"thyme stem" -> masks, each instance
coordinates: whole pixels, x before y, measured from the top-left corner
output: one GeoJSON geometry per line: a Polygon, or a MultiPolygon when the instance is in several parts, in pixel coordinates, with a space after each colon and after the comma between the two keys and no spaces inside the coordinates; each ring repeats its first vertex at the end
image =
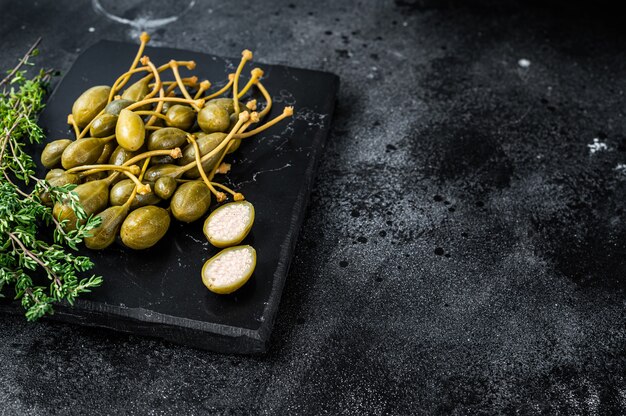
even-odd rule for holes
{"type": "Polygon", "coordinates": [[[40,43],[42,39],[40,36],[32,45],[16,66],[11,70],[7,76],[0,81],[0,87],[10,81],[23,65],[27,63],[28,59],[33,56],[34,52],[40,43]]]}

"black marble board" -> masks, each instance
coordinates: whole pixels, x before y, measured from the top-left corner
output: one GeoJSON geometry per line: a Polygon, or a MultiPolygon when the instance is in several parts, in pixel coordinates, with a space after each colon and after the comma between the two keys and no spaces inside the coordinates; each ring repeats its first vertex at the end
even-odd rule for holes
{"type": "MultiPolygon", "coordinates": [[[[174,221],[165,237],[154,247],[141,251],[128,250],[119,242],[105,250],[96,252],[81,248],[81,253],[90,256],[96,264],[94,273],[104,276],[103,286],[84,296],[73,307],[59,306],[52,318],[67,322],[108,328],[131,333],[158,337],[199,348],[228,353],[258,353],[266,350],[292,255],[305,212],[313,178],[330,126],[339,80],[335,74],[276,65],[266,65],[253,62],[248,64],[243,73],[247,77],[251,68],[258,66],[264,70],[263,84],[272,95],[274,103],[267,119],[277,116],[287,104],[295,107],[295,116],[242,143],[239,150],[225,161],[232,162],[232,170],[223,178],[223,183],[243,193],[255,206],[256,216],[252,231],[242,244],[251,244],[257,250],[257,267],[251,279],[233,295],[217,295],[210,292],[202,284],[200,273],[203,263],[219,251],[207,242],[202,232],[202,219],[189,225],[174,221]]],[[[39,120],[49,140],[72,137],[66,121],[74,100],[86,89],[95,85],[111,85],[119,75],[127,70],[137,50],[138,45],[102,40],[81,54],[51,96],[39,120]]],[[[227,83],[227,74],[235,71],[239,58],[228,59],[192,51],[148,47],[145,52],[155,64],[160,65],[172,59],[196,61],[197,67],[192,71],[181,68],[182,77],[196,75],[213,83],[212,92],[227,83]]],[[[3,311],[24,313],[18,303],[4,301],[0,306],[3,311]]],[[[44,145],[37,147],[34,152],[37,160],[44,145]]],[[[261,106],[265,102],[253,94],[261,106]]],[[[39,175],[43,176],[46,170],[40,169],[39,175]]]]}

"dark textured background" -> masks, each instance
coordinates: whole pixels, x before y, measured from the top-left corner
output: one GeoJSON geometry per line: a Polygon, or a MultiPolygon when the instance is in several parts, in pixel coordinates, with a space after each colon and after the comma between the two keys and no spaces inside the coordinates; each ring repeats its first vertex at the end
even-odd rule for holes
{"type": "MultiPolygon", "coordinates": [[[[261,357],[223,356],[114,332],[47,323],[27,324],[20,317],[0,317],[0,414],[122,413],[127,414],[488,414],[497,413],[604,414],[626,412],[626,275],[626,167],[625,85],[626,81],[625,37],[618,12],[610,3],[527,2],[406,0],[405,1],[199,2],[172,24],[153,29],[155,43],[234,57],[248,46],[260,61],[332,71],[340,75],[342,83],[335,120],[284,293],[269,354],[261,357]],[[594,137],[607,148],[591,153],[594,137]],[[520,58],[531,61],[527,68],[518,64],[520,58]]],[[[0,60],[9,68],[38,36],[44,36],[40,64],[67,70],[79,52],[99,39],[129,40],[139,32],[94,12],[89,1],[10,2],[0,0],[0,60]]]]}

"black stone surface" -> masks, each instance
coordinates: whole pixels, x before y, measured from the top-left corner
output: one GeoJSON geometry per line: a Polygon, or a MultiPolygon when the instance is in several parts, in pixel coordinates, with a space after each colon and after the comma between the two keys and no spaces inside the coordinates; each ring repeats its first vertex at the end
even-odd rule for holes
{"type": "MultiPolygon", "coordinates": [[[[618,8],[607,2],[580,3],[410,0],[346,2],[198,2],[175,22],[154,29],[156,44],[233,57],[248,46],[261,61],[336,72],[343,79],[335,119],[284,292],[268,355],[251,358],[214,354],[135,336],[52,323],[27,324],[19,317],[0,318],[0,413],[9,414],[377,414],[622,414],[626,407],[626,302],[625,281],[626,227],[624,213],[626,146],[624,87],[626,83],[625,36],[618,8]]],[[[40,63],[66,71],[79,52],[100,39],[128,40],[139,32],[94,12],[88,2],[0,2],[1,62],[13,63],[39,34],[45,37],[40,63]]]]}
{"type": "MultiPolygon", "coordinates": [[[[235,154],[224,159],[233,166],[228,175],[217,177],[219,181],[243,194],[255,207],[255,221],[250,233],[242,243],[253,245],[257,258],[255,272],[243,287],[230,296],[217,295],[205,289],[201,279],[202,264],[220,251],[205,240],[202,220],[190,224],[174,221],[161,241],[149,249],[138,251],[129,250],[120,242],[97,253],[83,247],[78,254],[90,257],[95,264],[92,273],[103,277],[106,282],[102,287],[80,298],[72,308],[57,307],[52,318],[66,322],[103,327],[141,335],[148,335],[199,348],[228,353],[257,353],[266,351],[299,231],[303,220],[316,169],[329,131],[339,79],[333,74],[282,66],[256,65],[264,71],[264,87],[278,95],[281,100],[270,108],[265,120],[270,120],[281,114],[286,105],[298,106],[298,112],[291,118],[262,132],[252,141],[243,141],[235,154]]],[[[49,141],[73,136],[67,124],[67,115],[77,97],[93,85],[110,85],[127,70],[137,51],[137,45],[102,40],[81,54],[50,97],[38,121],[49,141]],[[99,64],[101,58],[107,65],[99,64]]],[[[237,66],[239,61],[183,50],[147,47],[145,52],[156,66],[175,60],[196,62],[195,74],[201,79],[213,80],[215,92],[228,83],[228,76],[237,66]]],[[[0,301],[0,310],[24,314],[21,305],[8,296],[0,301]]],[[[44,147],[43,143],[30,150],[38,162],[44,147]]],[[[264,103],[262,95],[251,93],[241,100],[257,99],[259,103],[264,103]]],[[[38,177],[44,177],[48,170],[39,165],[38,177]]],[[[163,81],[174,79],[162,73],[163,81]]],[[[213,208],[220,205],[213,199],[213,208]]]]}

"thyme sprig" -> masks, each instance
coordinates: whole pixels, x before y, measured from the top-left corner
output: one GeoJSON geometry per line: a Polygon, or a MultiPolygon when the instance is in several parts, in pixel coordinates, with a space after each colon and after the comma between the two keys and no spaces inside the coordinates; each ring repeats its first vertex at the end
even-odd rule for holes
{"type": "Polygon", "coordinates": [[[38,55],[39,39],[0,83],[0,298],[3,291],[11,287],[25,309],[25,316],[30,322],[52,312],[54,304],[64,302],[72,305],[78,296],[100,285],[103,279],[99,276],[80,278],[81,274],[93,268],[90,258],[72,253],[67,247],[76,250],[78,245],[101,220],[97,217],[88,217],[73,190],[75,185],[52,187],[46,181],[35,177],[36,165],[25,149],[27,145],[43,141],[44,134],[36,122],[37,115],[44,107],[43,101],[50,78],[50,72],[41,70],[30,78],[26,68],[32,66],[30,59],[38,55]],[[63,223],[54,218],[51,208],[45,205],[39,196],[45,192],[54,203],[58,201],[69,204],[83,224],[71,231],[64,230],[63,223]]]}

